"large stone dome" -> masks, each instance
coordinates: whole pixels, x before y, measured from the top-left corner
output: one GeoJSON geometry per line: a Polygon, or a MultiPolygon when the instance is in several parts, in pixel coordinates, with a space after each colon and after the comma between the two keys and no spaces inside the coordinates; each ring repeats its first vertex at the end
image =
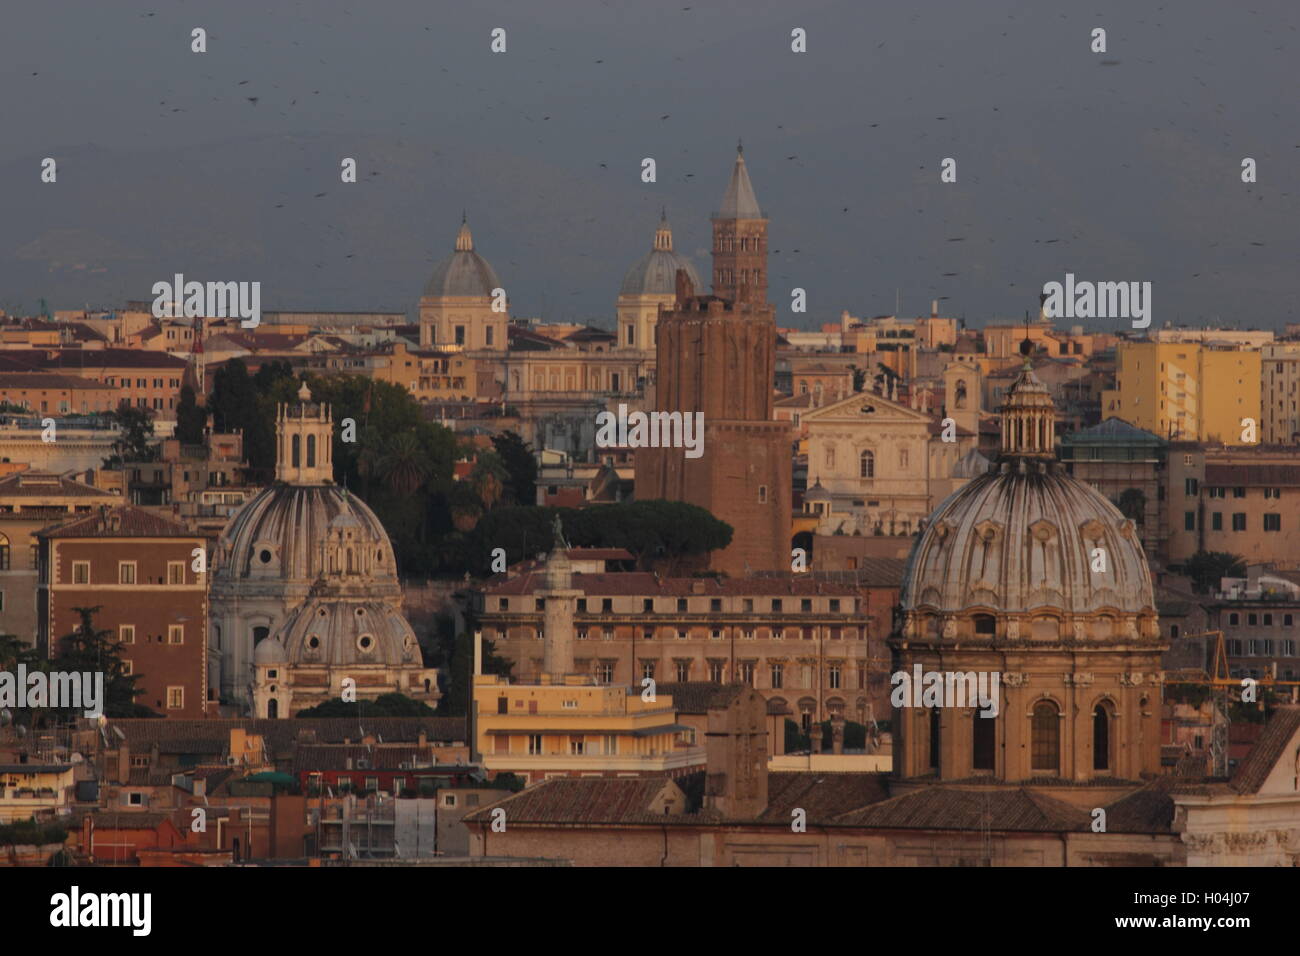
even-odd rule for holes
{"type": "Polygon", "coordinates": [[[1094,488],[1067,475],[1058,462],[1004,461],[994,470],[974,479],[937,507],[909,556],[901,599],[905,611],[928,609],[947,615],[978,608],[996,612],[1026,613],[1046,608],[1070,615],[1110,609],[1122,613],[1155,613],[1152,586],[1146,558],[1133,523],[1094,488]]]}
{"type": "Polygon", "coordinates": [[[1067,474],[1054,455],[1053,424],[1056,412],[1047,389],[1026,364],[1002,410],[1003,451],[995,465],[944,500],[930,516],[909,557],[900,598],[908,636],[968,637],[980,633],[1011,637],[1154,637],[1156,612],[1148,563],[1134,524],[1097,490],[1067,474]]]}
{"type": "Polygon", "coordinates": [[[264,489],[233,517],[218,541],[213,586],[216,592],[237,584],[262,582],[278,588],[289,582],[306,588],[326,571],[324,543],[330,530],[348,535],[345,539],[354,550],[356,564],[360,565],[362,550],[376,587],[385,594],[398,590],[395,559],[388,536],[379,520],[364,502],[333,485],[308,486],[277,483],[264,489]]]}
{"type": "Polygon", "coordinates": [[[310,599],[297,609],[265,643],[276,641],[284,647],[290,663],[300,666],[420,666],[421,654],[413,630],[398,610],[387,601],[345,597],[326,591],[310,599]]]}
{"type": "Polygon", "coordinates": [[[635,296],[649,294],[676,295],[676,270],[685,269],[695,289],[702,288],[698,275],[690,261],[673,250],[671,229],[665,217],[660,222],[652,249],[638,260],[626,273],[619,291],[619,296],[635,296]]]}
{"type": "Polygon", "coordinates": [[[463,222],[458,233],[455,253],[437,263],[424,289],[424,295],[431,297],[492,297],[494,289],[503,287],[491,265],[474,250],[472,237],[467,223],[463,222]]]}

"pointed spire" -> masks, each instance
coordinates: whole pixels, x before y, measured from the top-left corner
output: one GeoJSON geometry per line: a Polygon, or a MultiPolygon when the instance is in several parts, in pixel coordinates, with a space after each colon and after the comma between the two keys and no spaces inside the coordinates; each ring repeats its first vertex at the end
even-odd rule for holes
{"type": "Polygon", "coordinates": [[[473,250],[473,243],[472,234],[468,225],[467,220],[463,212],[462,223],[458,231],[456,239],[455,248],[457,252],[473,250]]]}
{"type": "Polygon", "coordinates": [[[723,219],[763,219],[764,217],[753,190],[743,156],[743,147],[738,142],[738,150],[731,177],[722,204],[716,218],[723,219]]]}

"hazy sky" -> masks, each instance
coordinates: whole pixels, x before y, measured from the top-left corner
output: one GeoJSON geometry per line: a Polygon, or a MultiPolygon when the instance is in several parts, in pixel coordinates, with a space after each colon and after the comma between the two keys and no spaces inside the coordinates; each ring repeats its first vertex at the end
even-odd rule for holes
{"type": "Polygon", "coordinates": [[[1300,174],[1300,6],[1292,0],[1138,2],[763,0],[440,2],[64,2],[9,3],[0,23],[0,223],[0,309],[34,311],[41,296],[54,308],[118,305],[178,271],[198,280],[260,280],[263,308],[412,310],[433,262],[451,251],[462,207],[468,209],[478,250],[497,268],[516,314],[612,324],[614,299],[626,268],[650,246],[661,205],[667,206],[677,245],[708,275],[709,212],[720,203],[738,136],[770,225],[770,295],[782,324],[799,326],[893,311],[897,291],[905,314],[927,312],[931,298],[974,324],[1035,308],[1042,283],[1065,278],[1152,281],[1155,323],[1223,321],[1249,327],[1299,321],[1296,175],[1300,174]],[[790,314],[790,288],[807,289],[808,314],[790,314]],[[341,158],[358,159],[359,183],[340,182],[341,158]],[[208,30],[208,53],[190,52],[192,27],[208,30]],[[57,159],[58,183],[40,183],[41,159],[57,159]],[[1258,161],[1258,184],[1241,183],[1242,157],[1258,161]],[[942,158],[957,159],[957,183],[938,181],[942,158]],[[790,52],[792,28],[807,30],[808,53],[790,52]],[[656,158],[658,183],[641,183],[642,158],[656,158]],[[1090,52],[1092,28],[1107,29],[1107,53],[1090,52]],[[489,51],[492,28],[507,30],[507,53],[489,51]]]}

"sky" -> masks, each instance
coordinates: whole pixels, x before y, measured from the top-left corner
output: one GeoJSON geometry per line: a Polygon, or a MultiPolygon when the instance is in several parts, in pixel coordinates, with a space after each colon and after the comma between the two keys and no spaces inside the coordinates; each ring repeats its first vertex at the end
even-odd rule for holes
{"type": "MultiPolygon", "coordinates": [[[[434,262],[450,253],[465,209],[480,253],[496,268],[516,315],[613,326],[615,297],[626,269],[650,248],[661,207],[666,207],[677,246],[708,276],[709,214],[721,201],[739,138],[770,232],[769,294],[781,325],[810,329],[841,315],[928,314],[931,301],[974,326],[1036,310],[1043,283],[1065,279],[1152,282],[1153,323],[1274,328],[1300,320],[1297,176],[1300,172],[1300,6],[1290,0],[1119,2],[860,0],[532,0],[447,3],[415,0],[79,2],[9,4],[0,31],[0,307],[11,313],[122,306],[178,272],[193,280],[262,282],[262,309],[413,311],[434,262]],[[357,159],[358,183],[340,181],[342,158],[357,159]],[[207,53],[191,52],[192,28],[207,30],[207,53]],[[956,183],[940,182],[942,159],[956,159],[956,183]],[[792,289],[806,290],[807,313],[791,313],[792,289]],[[1241,182],[1244,157],[1256,160],[1257,183],[1241,182]],[[491,30],[506,30],[506,53],[491,52],[491,30]],[[57,182],[40,181],[44,158],[56,159],[57,182]],[[793,29],[806,30],[807,53],[791,52],[793,29]],[[643,158],[655,158],[657,182],[642,182],[643,158]],[[1091,51],[1095,27],[1106,29],[1106,53],[1091,51]]],[[[1077,321],[1108,332],[1129,326],[1122,318],[1077,321]]]]}

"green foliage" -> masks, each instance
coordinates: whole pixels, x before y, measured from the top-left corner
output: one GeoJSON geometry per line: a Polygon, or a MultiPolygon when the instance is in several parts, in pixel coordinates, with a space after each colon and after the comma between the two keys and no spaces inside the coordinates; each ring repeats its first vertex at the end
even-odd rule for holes
{"type": "Polygon", "coordinates": [[[1164,698],[1166,702],[1173,702],[1182,703],[1199,708],[1204,702],[1210,698],[1212,692],[1210,687],[1206,685],[1182,683],[1170,683],[1165,686],[1164,698]]]}
{"type": "Polygon", "coordinates": [[[524,778],[509,772],[498,772],[486,786],[496,789],[508,790],[516,793],[524,789],[526,784],[524,778]]]}
{"type": "MultiPolygon", "coordinates": [[[[439,703],[439,713],[450,716],[467,715],[471,698],[471,674],[473,667],[473,636],[462,631],[449,642],[442,640],[441,659],[449,662],[445,674],[447,678],[446,691],[439,703]]],[[[482,673],[510,677],[513,665],[511,661],[495,653],[495,645],[490,639],[482,638],[482,673]]]]}
{"type": "Polygon", "coordinates": [[[784,722],[785,744],[785,753],[792,753],[810,750],[810,737],[803,732],[799,724],[788,718],[784,722]]]}
{"type": "MultiPolygon", "coordinates": [[[[844,730],[844,750],[865,750],[867,738],[867,726],[846,720],[844,730]]],[[[823,752],[830,752],[833,746],[831,721],[827,720],[817,725],[821,728],[823,752]]]]}
{"type": "Polygon", "coordinates": [[[506,491],[509,498],[515,505],[526,506],[534,505],[536,501],[536,482],[538,467],[532,448],[515,432],[508,431],[493,437],[493,446],[509,477],[506,483],[506,491]]]}
{"type": "Polygon", "coordinates": [[[1242,557],[1227,552],[1216,552],[1198,551],[1184,562],[1183,571],[1192,581],[1194,590],[1198,593],[1208,593],[1219,586],[1222,577],[1243,577],[1246,573],[1246,564],[1242,557]]]}
{"type": "Polygon", "coordinates": [[[558,513],[567,542],[572,546],[622,548],[629,550],[643,570],[659,563],[666,573],[675,573],[682,560],[726,547],[731,543],[733,532],[731,526],[713,517],[707,510],[687,503],[662,500],[646,500],[594,506],[581,509],[539,507],[500,507],[484,516],[454,556],[449,571],[485,574],[490,566],[493,548],[504,548],[510,564],[552,549],[553,545],[553,522],[558,513]]]}
{"type": "Polygon", "coordinates": [[[177,416],[176,439],[185,444],[198,444],[203,442],[207,411],[198,405],[194,389],[186,384],[182,388],[176,411],[177,416]]]}
{"type": "Polygon", "coordinates": [[[116,409],[108,413],[108,417],[120,428],[120,433],[113,445],[113,455],[104,460],[105,465],[110,467],[119,465],[124,461],[156,461],[158,451],[154,438],[154,426],[151,412],[145,408],[122,404],[116,409]]]}
{"type": "MultiPolygon", "coordinates": [[[[143,675],[139,673],[126,673],[121,655],[122,643],[114,638],[114,632],[108,629],[96,630],[94,616],[101,607],[73,607],[80,619],[78,627],[61,641],[58,656],[48,663],[48,669],[66,672],[104,672],[104,715],[110,718],[152,717],[160,716],[145,706],[135,703],[135,698],[144,691],[135,684],[143,675]]],[[[51,707],[48,712],[66,720],[83,716],[84,708],[55,709],[51,707]]]]}
{"type": "Polygon", "coordinates": [[[397,692],[392,692],[380,696],[372,701],[345,702],[339,697],[297,712],[295,718],[360,717],[411,717],[434,716],[437,712],[422,701],[415,700],[397,692]]]}
{"type": "Polygon", "coordinates": [[[0,825],[0,846],[61,844],[66,840],[68,832],[66,826],[56,823],[39,823],[34,818],[0,825]]]}

